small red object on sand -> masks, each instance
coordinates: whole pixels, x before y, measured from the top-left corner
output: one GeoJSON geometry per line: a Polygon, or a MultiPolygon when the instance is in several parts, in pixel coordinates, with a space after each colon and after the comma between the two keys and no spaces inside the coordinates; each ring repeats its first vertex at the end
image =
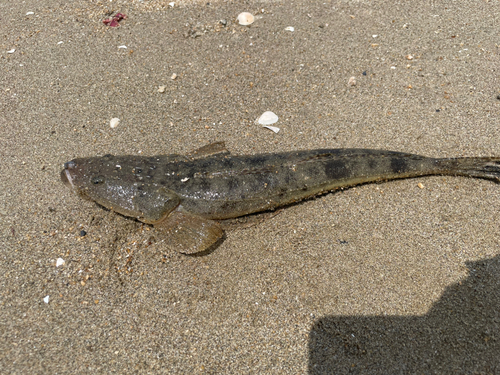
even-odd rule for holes
{"type": "Polygon", "coordinates": [[[103,20],[103,23],[108,26],[111,27],[115,27],[119,26],[119,21],[123,19],[126,19],[127,17],[125,14],[121,13],[117,13],[111,18],[110,18],[103,20]]]}

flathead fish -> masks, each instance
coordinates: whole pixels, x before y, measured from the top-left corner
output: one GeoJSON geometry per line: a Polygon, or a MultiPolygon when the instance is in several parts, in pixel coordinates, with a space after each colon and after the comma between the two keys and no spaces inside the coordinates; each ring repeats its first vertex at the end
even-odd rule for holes
{"type": "Polygon", "coordinates": [[[500,181],[500,157],[431,158],[407,153],[380,150],[360,149],[323,149],[238,156],[232,155],[226,150],[223,143],[219,142],[205,146],[188,155],[134,156],[120,156],[106,155],[101,157],[77,158],[65,163],[61,175],[62,181],[82,196],[118,213],[152,225],[157,229],[166,233],[169,243],[181,252],[191,254],[211,249],[219,243],[224,233],[219,221],[270,210],[338,189],[373,182],[432,175],[444,175],[465,176],[500,181]]]}

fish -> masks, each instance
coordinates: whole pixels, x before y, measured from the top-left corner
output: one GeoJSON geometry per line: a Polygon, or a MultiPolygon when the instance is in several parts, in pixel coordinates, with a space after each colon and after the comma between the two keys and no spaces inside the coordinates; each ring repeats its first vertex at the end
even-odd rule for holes
{"type": "Polygon", "coordinates": [[[193,254],[211,251],[220,244],[224,236],[223,221],[261,212],[270,211],[337,190],[362,184],[434,175],[464,176],[492,180],[500,183],[500,157],[479,157],[435,158],[400,152],[371,149],[321,149],[234,156],[226,148],[224,142],[214,142],[185,155],[176,154],[153,156],[126,155],[122,156],[105,155],[100,157],[77,158],[65,163],[61,175],[61,180],[79,195],[119,214],[134,218],[144,223],[152,225],[168,239],[168,243],[180,253],[193,254]]]}

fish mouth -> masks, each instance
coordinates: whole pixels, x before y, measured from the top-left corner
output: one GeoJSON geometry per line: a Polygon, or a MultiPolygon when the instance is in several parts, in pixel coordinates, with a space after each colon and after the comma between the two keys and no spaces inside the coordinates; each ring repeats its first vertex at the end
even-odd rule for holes
{"type": "Polygon", "coordinates": [[[64,164],[64,168],[61,172],[61,180],[65,185],[70,187],[74,189],[75,187],[74,183],[73,182],[73,178],[70,173],[69,169],[72,169],[76,167],[76,163],[73,161],[71,161],[64,164]]]}
{"type": "Polygon", "coordinates": [[[61,176],[61,180],[65,185],[69,187],[74,188],[74,186],[71,175],[68,170],[64,169],[63,171],[62,169],[60,176],[61,176]]]}

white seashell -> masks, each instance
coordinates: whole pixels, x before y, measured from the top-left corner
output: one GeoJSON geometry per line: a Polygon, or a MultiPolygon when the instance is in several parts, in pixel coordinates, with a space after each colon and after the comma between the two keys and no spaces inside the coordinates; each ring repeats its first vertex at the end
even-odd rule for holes
{"type": "Polygon", "coordinates": [[[127,46],[126,45],[122,45],[117,48],[121,49],[127,49],[127,46]]]}
{"type": "Polygon", "coordinates": [[[173,73],[170,78],[173,80],[175,80],[177,78],[177,74],[175,73],[173,73]]]}
{"type": "Polygon", "coordinates": [[[56,261],[56,267],[58,267],[64,265],[65,263],[64,259],[60,258],[59,257],[56,261]]]}
{"type": "Polygon", "coordinates": [[[269,129],[275,133],[278,133],[280,130],[280,128],[272,126],[265,125],[262,127],[269,129]]]}
{"type": "Polygon", "coordinates": [[[111,128],[115,128],[119,125],[120,119],[118,118],[112,118],[110,121],[110,126],[111,128]]]}
{"type": "Polygon", "coordinates": [[[15,49],[10,49],[12,50],[7,51],[7,53],[11,54],[15,52],[15,49]]]}
{"type": "Polygon", "coordinates": [[[57,43],[58,45],[63,44],[63,41],[60,41],[57,43]]]}
{"type": "Polygon", "coordinates": [[[43,300],[47,305],[49,302],[49,295],[47,295],[47,296],[43,298],[43,300]]]}
{"type": "Polygon", "coordinates": [[[266,111],[261,115],[257,121],[259,124],[264,125],[269,125],[273,124],[277,122],[279,118],[278,117],[276,114],[270,111],[266,111]]]}
{"type": "Polygon", "coordinates": [[[31,11],[30,11],[25,14],[27,15],[32,15],[35,13],[31,11]]]}
{"type": "Polygon", "coordinates": [[[294,27],[290,26],[288,27],[287,28],[286,26],[285,31],[289,31],[293,32],[294,31],[294,27]]]}
{"type": "Polygon", "coordinates": [[[175,2],[170,2],[168,5],[173,8],[175,6],[175,2]]]}
{"type": "Polygon", "coordinates": [[[355,77],[350,77],[348,83],[349,86],[354,86],[356,85],[356,81],[355,77]]]}
{"type": "Polygon", "coordinates": [[[164,93],[166,88],[166,86],[159,86],[157,91],[160,93],[164,93]]]}
{"type": "Polygon", "coordinates": [[[254,16],[251,14],[247,12],[243,12],[239,14],[237,18],[240,25],[249,25],[253,23],[254,21],[254,16]]]}

